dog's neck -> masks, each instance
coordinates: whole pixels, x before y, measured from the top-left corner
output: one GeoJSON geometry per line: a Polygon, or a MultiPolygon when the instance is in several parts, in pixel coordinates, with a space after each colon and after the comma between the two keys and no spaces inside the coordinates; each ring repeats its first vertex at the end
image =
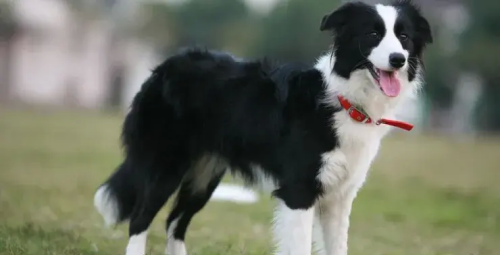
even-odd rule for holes
{"type": "Polygon", "coordinates": [[[394,98],[390,98],[382,94],[377,86],[370,79],[366,70],[357,70],[351,73],[350,79],[346,79],[337,75],[333,70],[335,62],[334,54],[328,53],[319,58],[315,67],[321,72],[325,83],[326,95],[325,99],[328,104],[338,106],[339,104],[337,96],[340,95],[347,99],[354,105],[363,109],[371,118],[376,120],[385,117],[393,117],[397,112],[402,104],[406,99],[415,97],[420,86],[420,74],[413,82],[408,82],[407,72],[400,72],[400,78],[402,82],[402,89],[400,95],[394,98]]]}

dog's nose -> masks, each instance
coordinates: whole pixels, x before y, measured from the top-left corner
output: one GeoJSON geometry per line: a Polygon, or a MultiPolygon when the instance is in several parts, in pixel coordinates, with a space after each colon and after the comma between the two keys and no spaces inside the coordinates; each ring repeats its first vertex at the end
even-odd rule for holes
{"type": "Polygon", "coordinates": [[[393,53],[389,55],[389,62],[391,66],[392,67],[398,69],[404,66],[406,59],[404,55],[400,53],[393,53]]]}

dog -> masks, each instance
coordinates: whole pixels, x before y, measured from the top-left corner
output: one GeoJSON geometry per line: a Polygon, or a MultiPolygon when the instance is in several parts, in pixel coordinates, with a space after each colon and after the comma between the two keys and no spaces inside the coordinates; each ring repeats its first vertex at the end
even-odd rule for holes
{"type": "Polygon", "coordinates": [[[125,255],[145,255],[147,230],[154,217],[174,192],[178,190],[176,202],[166,221],[166,230],[168,238],[166,253],[170,255],[186,255],[185,236],[192,217],[204,207],[227,171],[240,177],[250,185],[266,184],[277,201],[273,231],[276,245],[275,255],[310,255],[315,242],[322,255],[347,255],[348,231],[351,206],[379,149],[382,138],[394,127],[411,130],[410,124],[395,120],[395,116],[404,101],[416,95],[423,81],[423,52],[433,40],[429,23],[415,4],[408,0],[400,0],[386,5],[371,5],[360,2],[350,2],[324,16],[319,30],[332,33],[333,43],[323,56],[319,57],[315,65],[289,64],[278,65],[265,60],[241,60],[227,53],[196,48],[183,49],[168,58],[154,69],[135,97],[124,121],[122,135],[125,157],[117,169],[97,190],[94,197],[94,204],[109,226],[129,220],[129,239],[125,255]]]}

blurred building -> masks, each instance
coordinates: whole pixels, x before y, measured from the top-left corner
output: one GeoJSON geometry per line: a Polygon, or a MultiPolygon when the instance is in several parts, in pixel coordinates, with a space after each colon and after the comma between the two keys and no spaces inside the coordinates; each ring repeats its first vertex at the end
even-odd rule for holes
{"type": "MultiPolygon", "coordinates": [[[[69,6],[67,0],[12,0],[9,29],[2,27],[0,38],[0,100],[18,102],[37,105],[65,106],[89,108],[99,108],[110,106],[126,108],[150,71],[159,61],[153,47],[131,37],[119,38],[113,31],[114,19],[105,20],[101,19],[91,20],[82,19],[76,11],[69,6]]],[[[275,4],[277,0],[262,0],[254,2],[251,7],[265,12],[275,4]]],[[[126,9],[134,5],[133,1],[125,0],[103,1],[104,9],[112,10],[111,5],[122,5],[126,9]]],[[[7,25],[7,21],[0,21],[3,26],[7,25]]]]}
{"type": "Polygon", "coordinates": [[[12,100],[35,104],[92,108],[99,108],[111,103],[117,106],[127,105],[143,79],[149,74],[149,70],[154,66],[154,56],[152,48],[132,39],[115,40],[109,22],[105,20],[84,20],[63,0],[13,0],[12,16],[15,30],[2,44],[10,47],[0,47],[2,54],[10,57],[0,58],[0,66],[4,72],[1,79],[4,96],[12,100]]]}

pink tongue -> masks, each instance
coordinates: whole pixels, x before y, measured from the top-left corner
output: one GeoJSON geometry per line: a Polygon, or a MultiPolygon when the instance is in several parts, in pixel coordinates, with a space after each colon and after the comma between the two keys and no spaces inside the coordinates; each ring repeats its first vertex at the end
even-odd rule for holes
{"type": "Polygon", "coordinates": [[[396,76],[395,77],[396,72],[388,72],[380,70],[379,75],[379,83],[382,90],[386,96],[391,97],[395,97],[399,95],[401,88],[400,82],[396,76]]]}

